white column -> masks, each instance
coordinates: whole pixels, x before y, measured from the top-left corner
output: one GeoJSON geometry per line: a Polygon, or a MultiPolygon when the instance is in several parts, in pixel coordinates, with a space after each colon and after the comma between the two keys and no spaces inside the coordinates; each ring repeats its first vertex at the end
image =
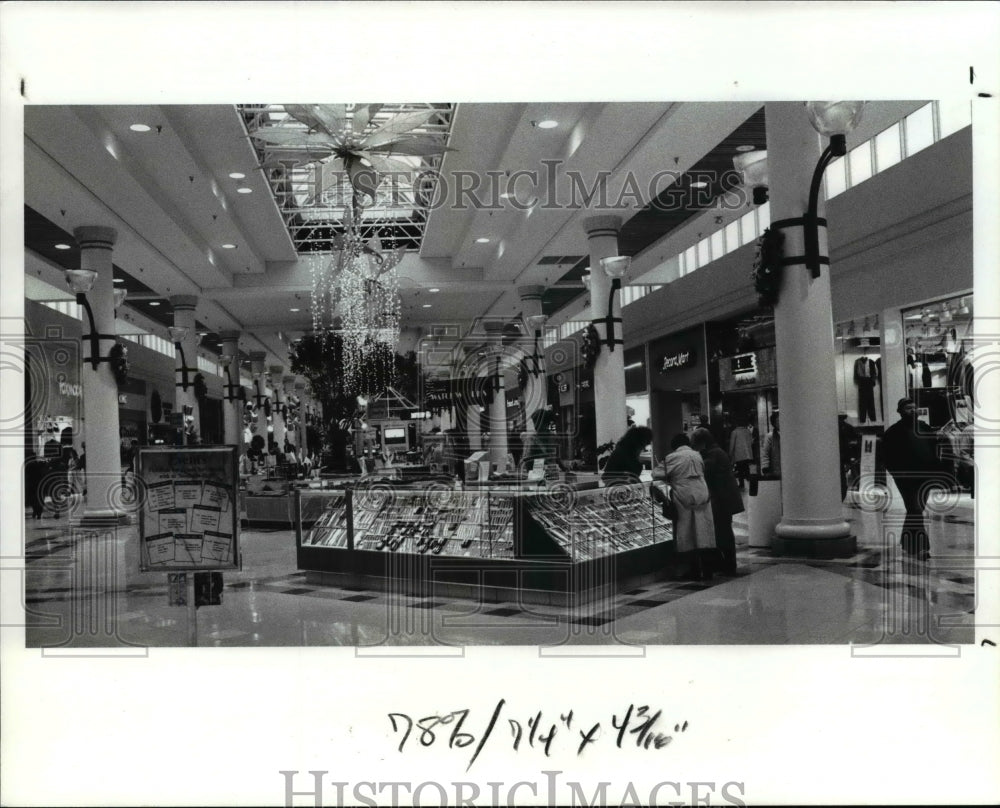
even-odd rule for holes
{"type": "Polygon", "coordinates": [[[263,351],[250,352],[254,403],[257,413],[257,428],[253,435],[260,435],[264,441],[264,453],[268,451],[269,437],[267,420],[262,401],[267,397],[267,383],[264,362],[267,354],[263,351]]]}
{"type": "MultiPolygon", "coordinates": [[[[824,265],[816,279],[803,263],[785,267],[779,299],[774,309],[780,419],[783,516],[775,531],[774,550],[781,554],[831,557],[853,553],[857,543],[842,515],[840,488],[834,341],[829,267],[824,265]]],[[[766,105],[769,182],[772,226],[785,219],[800,217],[806,212],[811,179],[822,150],[819,136],[810,124],[803,103],[781,102],[766,105]]],[[[783,228],[785,257],[805,255],[805,245],[802,225],[783,228]]],[[[819,227],[819,255],[828,256],[826,227],[819,227]]]]}
{"type": "Polygon", "coordinates": [[[240,381],[240,372],[238,342],[240,337],[240,331],[221,331],[220,336],[222,347],[221,355],[231,357],[231,361],[228,369],[228,378],[223,371],[224,397],[223,407],[224,423],[224,442],[228,445],[236,445],[241,455],[244,450],[242,443],[242,413],[243,403],[237,399],[233,400],[228,399],[238,396],[240,381]]]}
{"type": "Polygon", "coordinates": [[[306,383],[297,377],[294,386],[295,394],[299,401],[297,436],[297,448],[301,451],[307,450],[306,429],[306,418],[308,401],[305,392],[306,383]]]}
{"type": "Polygon", "coordinates": [[[184,416],[185,425],[193,418],[193,429],[201,442],[200,415],[194,387],[194,378],[198,372],[197,363],[197,350],[200,339],[196,330],[195,311],[198,297],[191,295],[176,295],[169,298],[173,311],[173,320],[174,326],[185,328],[186,332],[180,343],[181,350],[175,350],[175,391],[174,412],[184,412],[187,407],[191,414],[184,416]],[[187,381],[186,390],[183,384],[187,381]]]}
{"type": "MultiPolygon", "coordinates": [[[[91,345],[86,336],[90,329],[85,312],[81,312],[84,334],[82,345],[81,377],[83,390],[83,404],[87,449],[87,494],[83,520],[88,521],[119,520],[124,514],[115,504],[121,498],[115,493],[121,486],[120,440],[117,384],[109,362],[100,362],[96,370],[86,359],[91,356],[91,345]]],[[[86,296],[93,313],[95,333],[112,336],[116,334],[113,292],[112,250],[118,233],[112,228],[100,226],[84,226],[74,229],[74,236],[80,248],[80,268],[97,272],[96,281],[86,296]]],[[[114,343],[114,339],[100,339],[98,355],[106,357],[114,343]]]]}
{"type": "MultiPolygon", "coordinates": [[[[285,404],[287,409],[291,397],[295,395],[295,387],[296,377],[293,375],[286,375],[281,378],[282,388],[282,400],[285,404]]],[[[291,443],[295,446],[296,450],[300,449],[301,445],[298,438],[297,428],[290,428],[288,422],[284,422],[285,435],[291,443]]]]}
{"type": "MultiPolygon", "coordinates": [[[[468,400],[463,397],[455,405],[465,408],[466,430],[470,453],[482,450],[480,420],[480,407],[474,400],[468,400]]],[[[472,346],[462,345],[464,357],[458,376],[464,382],[463,387],[470,391],[476,389],[477,384],[467,371],[476,366],[476,355],[479,351],[472,346]]]]}
{"type": "Polygon", "coordinates": [[[279,452],[283,452],[286,432],[284,418],[281,412],[281,405],[285,402],[283,382],[284,368],[279,365],[273,365],[268,367],[273,392],[272,401],[272,416],[273,436],[279,452]]]}
{"type": "Polygon", "coordinates": [[[531,324],[532,318],[542,316],[542,296],[546,288],[539,285],[518,286],[518,292],[522,305],[522,316],[528,329],[526,347],[528,370],[528,381],[524,394],[524,405],[526,421],[525,429],[529,435],[534,435],[535,429],[531,415],[538,410],[544,409],[547,403],[547,379],[544,364],[544,326],[533,329],[531,324]],[[536,377],[533,372],[537,360],[539,373],[536,377]],[[537,342],[537,359],[531,359],[535,352],[537,342]]]}
{"type": "MultiPolygon", "coordinates": [[[[594,368],[596,439],[598,446],[611,441],[617,442],[625,433],[627,426],[623,344],[608,346],[604,341],[606,337],[605,319],[608,313],[608,304],[612,283],[600,264],[600,259],[619,255],[617,235],[622,223],[619,216],[594,216],[584,220],[583,225],[587,234],[591,268],[590,305],[591,318],[603,343],[594,368]]],[[[612,296],[612,317],[621,318],[620,295],[620,291],[612,296]]],[[[612,337],[620,341],[622,337],[621,323],[613,323],[612,337]]]]}
{"type": "Polygon", "coordinates": [[[507,424],[506,409],[507,411],[504,377],[504,368],[502,339],[504,323],[499,321],[489,321],[484,324],[488,337],[489,344],[488,369],[487,373],[493,385],[492,389],[494,393],[489,408],[489,443],[490,461],[494,464],[504,464],[508,453],[507,424]]]}

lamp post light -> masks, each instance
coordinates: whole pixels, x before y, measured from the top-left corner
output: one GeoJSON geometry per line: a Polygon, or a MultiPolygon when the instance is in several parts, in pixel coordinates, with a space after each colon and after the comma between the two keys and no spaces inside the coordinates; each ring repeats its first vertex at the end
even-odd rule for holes
{"type": "Polygon", "coordinates": [[[117,311],[127,297],[127,290],[123,288],[113,289],[113,295],[115,314],[117,318],[117,311]]]}
{"type": "Polygon", "coordinates": [[[772,230],[802,225],[805,255],[783,258],[783,264],[804,264],[810,271],[813,278],[819,277],[822,265],[829,265],[829,259],[820,255],[819,242],[819,227],[828,225],[826,219],[818,217],[819,190],[825,170],[834,159],[846,155],[846,134],[853,130],[860,121],[865,102],[853,101],[838,101],[834,102],[807,102],[806,109],[810,123],[819,134],[829,138],[828,144],[822,153],[815,167],[810,184],[807,209],[802,217],[772,222],[772,230]]]}
{"type": "MultiPolygon", "coordinates": [[[[90,356],[84,360],[90,363],[95,372],[98,368],[100,363],[110,361],[110,357],[101,355],[100,344],[100,339],[116,340],[118,335],[104,334],[98,333],[92,308],[85,294],[92,289],[97,277],[97,271],[86,269],[71,269],[64,272],[68,284],[76,296],[76,302],[83,307],[87,315],[89,328],[89,333],[82,335],[82,340],[90,343],[90,356]]],[[[116,295],[116,308],[118,303],[116,295]]]]}
{"type": "Polygon", "coordinates": [[[612,256],[599,260],[605,274],[612,280],[609,292],[607,314],[604,319],[605,325],[605,342],[612,353],[616,344],[624,344],[622,340],[617,338],[615,331],[615,323],[622,323],[622,318],[613,316],[614,293],[622,288],[621,280],[630,265],[630,256],[612,256]]]}
{"type": "Polygon", "coordinates": [[[229,355],[219,355],[218,363],[225,371],[226,382],[224,396],[224,400],[228,402],[232,402],[239,399],[238,393],[233,391],[238,390],[240,386],[232,383],[231,373],[229,368],[233,361],[233,357],[229,355]]]}
{"type": "Polygon", "coordinates": [[[734,168],[742,174],[744,186],[751,188],[753,204],[757,206],[762,205],[768,201],[768,175],[767,150],[755,150],[738,154],[733,159],[734,168]]]}
{"type": "Polygon", "coordinates": [[[188,375],[189,371],[182,343],[190,330],[184,326],[169,326],[168,332],[176,350],[180,353],[181,361],[181,367],[177,369],[182,373],[180,385],[183,391],[186,393],[190,384],[188,375]]]}
{"type": "Polygon", "coordinates": [[[532,374],[537,378],[540,374],[544,372],[542,366],[544,355],[539,353],[539,344],[542,334],[542,329],[547,320],[547,316],[543,314],[537,314],[526,317],[526,323],[533,333],[534,338],[533,351],[531,358],[532,362],[532,374]]]}

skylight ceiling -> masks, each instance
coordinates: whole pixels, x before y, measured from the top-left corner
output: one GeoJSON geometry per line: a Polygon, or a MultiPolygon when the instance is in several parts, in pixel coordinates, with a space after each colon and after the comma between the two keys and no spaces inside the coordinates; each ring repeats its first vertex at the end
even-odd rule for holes
{"type": "MultiPolygon", "coordinates": [[[[245,104],[238,107],[274,197],[298,253],[332,252],[334,239],[344,233],[342,221],[345,209],[351,202],[352,188],[342,164],[328,158],[331,154],[314,143],[323,134],[294,117],[280,104],[245,104]]],[[[374,201],[367,198],[362,219],[362,235],[366,239],[378,236],[387,248],[419,249],[437,184],[436,171],[440,166],[443,155],[439,153],[416,156],[382,150],[380,155],[391,159],[396,169],[379,183],[374,201]]],[[[406,132],[407,139],[445,146],[450,134],[454,105],[443,103],[378,104],[378,110],[370,115],[372,105],[355,104],[346,106],[346,126],[356,128],[355,136],[370,135],[400,115],[432,111],[429,119],[406,132]]]]}

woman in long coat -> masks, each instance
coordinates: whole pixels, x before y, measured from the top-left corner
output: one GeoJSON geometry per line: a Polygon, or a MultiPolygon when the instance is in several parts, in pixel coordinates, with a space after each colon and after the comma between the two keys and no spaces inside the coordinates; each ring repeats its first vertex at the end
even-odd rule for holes
{"type": "Polygon", "coordinates": [[[671,453],[664,458],[662,474],[658,470],[654,477],[661,477],[669,484],[677,515],[673,525],[676,550],[684,558],[685,574],[696,579],[711,578],[711,573],[706,566],[707,556],[715,551],[716,543],[713,517],[710,497],[704,474],[704,463],[700,454],[691,448],[688,436],[682,432],[671,440],[671,453]]]}
{"type": "Polygon", "coordinates": [[[732,470],[732,462],[729,456],[716,442],[714,437],[709,430],[699,428],[695,430],[691,438],[692,448],[700,452],[704,462],[705,478],[710,493],[716,543],[721,559],[720,569],[724,574],[735,575],[737,569],[735,537],[732,526],[733,514],[742,512],[744,508],[738,484],[732,470]]]}

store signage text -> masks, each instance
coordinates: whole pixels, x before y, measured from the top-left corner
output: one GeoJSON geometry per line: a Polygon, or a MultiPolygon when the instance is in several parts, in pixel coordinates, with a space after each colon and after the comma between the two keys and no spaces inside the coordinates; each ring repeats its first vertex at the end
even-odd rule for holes
{"type": "Polygon", "coordinates": [[[731,359],[731,370],[735,384],[743,386],[756,384],[757,380],[757,362],[755,353],[747,353],[734,356],[731,359]]]}
{"type": "Polygon", "coordinates": [[[73,397],[82,397],[82,389],[80,384],[73,384],[62,381],[58,381],[58,387],[60,394],[73,397]]]}
{"type": "Polygon", "coordinates": [[[695,353],[692,349],[663,356],[660,365],[660,373],[693,366],[695,363],[695,353]]]}

